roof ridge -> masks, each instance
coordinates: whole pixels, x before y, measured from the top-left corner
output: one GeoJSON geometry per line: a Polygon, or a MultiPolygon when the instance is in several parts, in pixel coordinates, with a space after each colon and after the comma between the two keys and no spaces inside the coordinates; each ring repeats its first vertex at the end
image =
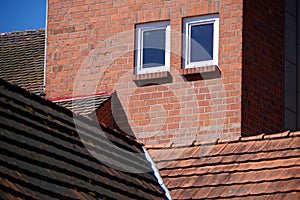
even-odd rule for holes
{"type": "MultiPolygon", "coordinates": [[[[89,121],[93,120],[83,115],[77,114],[66,108],[48,99],[44,98],[41,97],[16,85],[6,81],[1,78],[0,79],[0,86],[2,86],[6,88],[10,88],[17,92],[21,95],[27,98],[31,97],[34,100],[38,103],[43,104],[43,105],[47,104],[48,107],[57,111],[58,112],[62,112],[65,114],[73,117],[75,115],[78,121],[79,120],[83,122],[89,121]]],[[[108,127],[103,124],[98,124],[102,127],[101,128],[106,130],[107,132],[108,133],[117,138],[123,139],[127,141],[128,142],[133,142],[135,146],[140,147],[144,145],[128,135],[122,134],[116,130],[112,129],[108,127]]]]}
{"type": "Polygon", "coordinates": [[[291,132],[290,130],[279,133],[263,133],[258,135],[252,136],[244,136],[232,138],[227,138],[221,139],[219,138],[213,141],[212,140],[206,141],[198,141],[194,140],[190,142],[176,143],[173,142],[167,143],[158,144],[146,145],[147,150],[148,149],[164,149],[179,148],[183,148],[195,146],[203,146],[220,144],[231,143],[244,142],[253,141],[266,140],[277,139],[293,137],[299,137],[300,135],[300,131],[291,132]]]}
{"type": "Polygon", "coordinates": [[[0,79],[0,86],[2,86],[6,88],[10,88],[17,92],[21,95],[27,98],[30,96],[32,99],[39,103],[44,104],[48,103],[48,106],[51,108],[57,110],[55,111],[59,111],[59,109],[63,109],[65,111],[69,112],[69,114],[72,113],[70,110],[55,103],[45,98],[43,98],[38,95],[34,94],[34,93],[27,90],[18,86],[18,85],[7,81],[1,78],[0,79]]]}
{"type": "Polygon", "coordinates": [[[40,32],[42,31],[45,32],[45,28],[37,28],[39,29],[34,29],[22,30],[18,30],[7,32],[2,32],[0,33],[0,37],[2,36],[13,35],[25,33],[40,32]]]}

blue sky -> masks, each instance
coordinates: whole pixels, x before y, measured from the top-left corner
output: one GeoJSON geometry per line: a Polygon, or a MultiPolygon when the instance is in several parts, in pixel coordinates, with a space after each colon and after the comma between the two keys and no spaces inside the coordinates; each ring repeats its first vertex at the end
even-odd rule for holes
{"type": "Polygon", "coordinates": [[[46,10],[46,0],[0,0],[0,32],[8,32],[25,30],[29,30],[41,28],[45,28],[46,10]]]}

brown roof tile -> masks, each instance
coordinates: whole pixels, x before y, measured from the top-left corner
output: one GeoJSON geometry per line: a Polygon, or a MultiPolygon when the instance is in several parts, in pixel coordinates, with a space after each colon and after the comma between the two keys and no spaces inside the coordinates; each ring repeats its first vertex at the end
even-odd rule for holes
{"type": "Polygon", "coordinates": [[[50,101],[43,99],[7,82],[0,79],[0,189],[0,199],[152,199],[164,199],[165,195],[159,184],[145,155],[141,145],[134,140],[104,126],[99,126],[99,123],[88,119],[82,116],[74,114],[69,110],[59,106],[50,101]],[[131,172],[125,171],[131,168],[131,172]],[[138,171],[142,173],[132,173],[138,171]]]}
{"type": "Polygon", "coordinates": [[[33,93],[40,94],[43,90],[44,73],[45,31],[43,28],[38,30],[18,31],[19,32],[1,33],[0,36],[0,78],[15,84],[33,93]]]}
{"type": "Polygon", "coordinates": [[[300,131],[296,132],[291,132],[290,131],[289,136],[300,136],[300,131]]]}
{"type": "Polygon", "coordinates": [[[170,192],[173,199],[255,199],[260,199],[293,198],[299,196],[300,190],[300,138],[298,134],[286,132],[272,135],[262,135],[258,137],[241,138],[238,140],[224,142],[219,140],[220,143],[202,146],[200,145],[178,148],[150,148],[148,149],[153,158],[156,162],[165,183],[170,192]]]}

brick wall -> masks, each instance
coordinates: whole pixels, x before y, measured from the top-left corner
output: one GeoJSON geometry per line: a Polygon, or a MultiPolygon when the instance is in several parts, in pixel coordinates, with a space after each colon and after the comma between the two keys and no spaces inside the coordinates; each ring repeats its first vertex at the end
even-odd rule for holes
{"type": "Polygon", "coordinates": [[[135,1],[118,1],[110,2],[99,0],[48,0],[49,6],[48,19],[47,67],[46,88],[47,96],[52,98],[57,96],[88,93],[112,90],[117,91],[118,99],[126,116],[121,118],[118,109],[112,110],[116,119],[125,119],[129,121],[116,120],[118,127],[126,129],[125,124],[129,124],[131,129],[138,139],[147,144],[178,142],[190,142],[194,140],[213,140],[217,137],[225,138],[239,135],[241,131],[242,45],[242,21],[243,9],[242,0],[179,0],[135,1]],[[182,75],[181,66],[182,38],[182,18],[216,13],[220,15],[219,68],[220,72],[218,76],[212,76],[208,73],[190,81],[182,75]],[[136,24],[166,20],[170,21],[171,29],[171,69],[170,73],[171,81],[162,83],[159,79],[154,79],[152,84],[142,87],[138,86],[134,81],[134,29],[136,24]]]}
{"type": "Polygon", "coordinates": [[[252,135],[256,134],[282,131],[283,127],[283,18],[283,5],[282,0],[269,0],[265,1],[253,0],[246,0],[244,3],[244,19],[243,42],[243,76],[242,125],[242,133],[245,135],[252,135]]]}
{"type": "Polygon", "coordinates": [[[91,115],[92,115],[91,118],[95,117],[96,116],[99,123],[104,124],[104,125],[113,129],[114,129],[114,122],[112,114],[111,103],[111,97],[110,99],[104,102],[100,107],[96,109],[96,114],[95,116],[93,112],[91,115]]]}

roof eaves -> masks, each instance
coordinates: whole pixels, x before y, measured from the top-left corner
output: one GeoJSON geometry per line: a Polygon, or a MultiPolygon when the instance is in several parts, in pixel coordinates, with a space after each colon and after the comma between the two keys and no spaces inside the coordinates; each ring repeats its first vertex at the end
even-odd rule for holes
{"type": "Polygon", "coordinates": [[[227,138],[223,139],[217,139],[213,141],[195,141],[195,140],[188,143],[177,143],[179,144],[171,143],[159,144],[147,145],[147,149],[163,149],[182,148],[196,146],[207,146],[219,144],[233,143],[246,142],[254,141],[267,140],[272,140],[285,138],[292,137],[299,137],[300,135],[300,131],[296,132],[286,131],[285,132],[279,133],[265,134],[265,133],[254,136],[244,137],[227,138]]]}

